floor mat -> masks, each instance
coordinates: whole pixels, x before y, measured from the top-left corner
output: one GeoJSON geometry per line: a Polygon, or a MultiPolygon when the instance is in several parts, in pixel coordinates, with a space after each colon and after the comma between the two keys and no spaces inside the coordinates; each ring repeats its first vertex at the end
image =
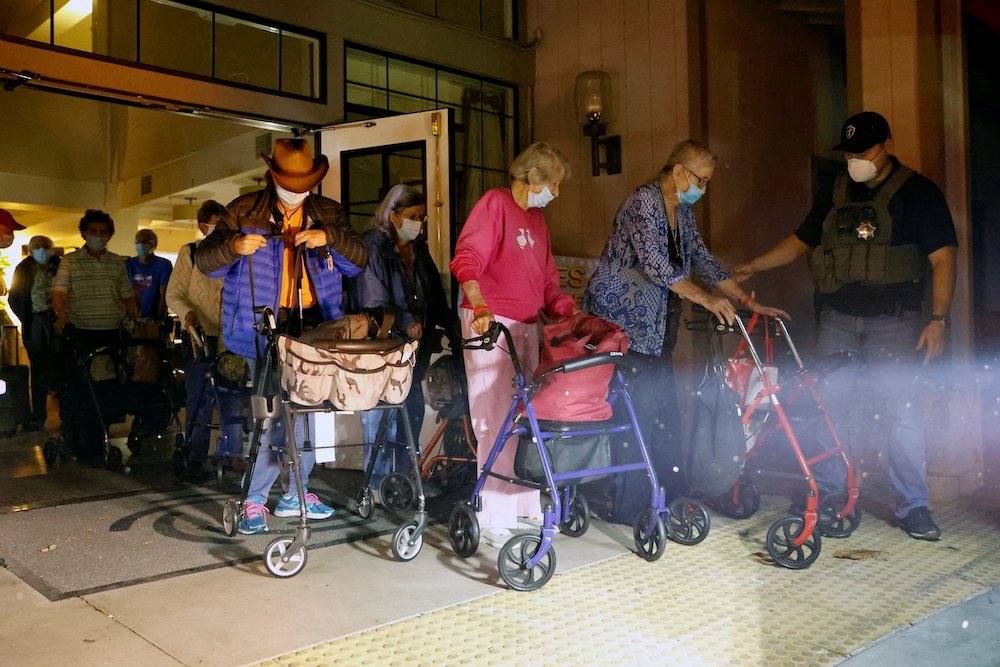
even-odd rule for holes
{"type": "MultiPolygon", "coordinates": [[[[0,556],[7,568],[51,601],[203,570],[240,564],[260,559],[270,541],[280,534],[293,534],[297,519],[268,517],[270,532],[260,535],[228,537],[222,530],[221,520],[224,503],[231,495],[201,487],[188,486],[182,489],[129,494],[113,498],[0,514],[0,556]]],[[[391,514],[379,507],[369,521],[362,520],[354,510],[354,503],[345,495],[326,487],[315,474],[311,488],[337,508],[336,516],[328,520],[311,522],[310,549],[393,533],[404,522],[413,517],[413,511],[391,514]]],[[[431,523],[444,519],[452,503],[443,498],[428,499],[428,510],[431,523]]],[[[355,489],[355,483],[344,488],[355,489]]]]}

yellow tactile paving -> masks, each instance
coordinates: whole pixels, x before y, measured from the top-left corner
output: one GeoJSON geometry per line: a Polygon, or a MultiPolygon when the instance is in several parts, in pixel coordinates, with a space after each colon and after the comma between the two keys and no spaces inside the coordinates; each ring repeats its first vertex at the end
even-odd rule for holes
{"type": "Polygon", "coordinates": [[[743,522],[713,516],[712,532],[702,545],[687,548],[670,543],[662,560],[650,564],[630,554],[571,572],[559,572],[543,589],[530,593],[504,591],[374,630],[361,633],[262,663],[270,667],[432,665],[573,665],[831,665],[892,631],[1000,584],[1000,534],[988,514],[956,505],[935,514],[946,535],[940,543],[917,542],[877,517],[865,516],[857,532],[845,540],[824,539],[820,558],[807,570],[791,571],[762,563],[754,552],[764,552],[763,539],[771,522],[782,515],[781,507],[773,507],[743,522]],[[838,550],[879,550],[882,556],[869,560],[850,560],[833,557],[838,550]]]}

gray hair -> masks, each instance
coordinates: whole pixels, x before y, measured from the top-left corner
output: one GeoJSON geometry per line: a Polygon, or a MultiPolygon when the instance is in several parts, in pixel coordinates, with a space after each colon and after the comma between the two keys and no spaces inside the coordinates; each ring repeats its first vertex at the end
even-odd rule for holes
{"type": "Polygon", "coordinates": [[[52,239],[46,236],[40,235],[35,235],[27,242],[27,252],[30,253],[34,250],[43,247],[47,247],[50,249],[54,246],[52,239]]]}
{"type": "Polygon", "coordinates": [[[509,173],[512,180],[535,184],[551,182],[560,169],[564,170],[562,179],[569,179],[571,172],[568,161],[560,151],[544,141],[539,141],[529,146],[517,156],[511,164],[509,173]]]}
{"type": "Polygon", "coordinates": [[[392,236],[395,232],[395,227],[389,217],[390,213],[397,212],[415,206],[426,205],[425,196],[412,187],[402,184],[398,184],[390,188],[376,210],[375,214],[371,219],[371,226],[392,236]]]}
{"type": "Polygon", "coordinates": [[[702,142],[692,139],[687,139],[679,143],[673,148],[667,162],[662,168],[657,175],[657,179],[661,178],[670,172],[675,165],[679,164],[685,166],[693,160],[697,158],[704,158],[711,162],[713,167],[718,165],[718,157],[702,142]]]}

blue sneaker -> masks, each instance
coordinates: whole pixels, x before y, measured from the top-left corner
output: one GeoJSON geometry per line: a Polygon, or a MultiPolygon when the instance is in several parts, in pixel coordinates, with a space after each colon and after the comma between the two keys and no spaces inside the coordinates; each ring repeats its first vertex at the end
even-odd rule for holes
{"type": "MultiPolygon", "coordinates": [[[[305,494],[306,506],[306,515],[308,519],[326,519],[331,517],[336,513],[333,508],[322,503],[315,494],[311,493],[305,494]]],[[[298,517],[300,514],[300,508],[297,496],[287,497],[283,495],[279,499],[274,512],[276,517],[298,517]]]]}
{"type": "Polygon", "coordinates": [[[262,504],[251,501],[246,501],[244,515],[240,521],[238,527],[238,532],[245,535],[265,533],[268,531],[266,520],[268,509],[262,504]]]}

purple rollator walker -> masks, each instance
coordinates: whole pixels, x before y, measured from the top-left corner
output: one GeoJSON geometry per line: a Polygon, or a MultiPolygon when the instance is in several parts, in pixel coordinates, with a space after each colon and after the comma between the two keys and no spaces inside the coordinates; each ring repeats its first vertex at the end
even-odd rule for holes
{"type": "Polygon", "coordinates": [[[522,369],[508,329],[501,323],[493,322],[485,335],[463,341],[466,349],[493,350],[502,334],[515,371],[511,404],[469,500],[459,501],[452,510],[449,520],[449,537],[455,553],[466,559],[478,550],[480,535],[477,512],[482,509],[481,493],[488,477],[539,490],[549,497],[543,508],[543,522],[539,535],[533,532],[518,534],[510,538],[500,550],[498,567],[501,578],[512,590],[529,591],[542,587],[554,573],[557,559],[552,546],[558,521],[562,533],[575,537],[582,536],[590,525],[589,504],[576,487],[585,478],[644,470],[650,482],[650,506],[638,515],[632,528],[637,554],[648,561],[658,560],[662,555],[668,537],[683,544],[697,544],[706,537],[710,527],[709,514],[699,501],[681,497],[666,507],[664,490],[660,487],[629,395],[625,369],[632,369],[640,362],[620,352],[603,352],[566,361],[530,380],[522,369]],[[568,373],[605,364],[616,365],[609,389],[608,402],[616,408],[617,418],[599,422],[566,422],[538,420],[531,401],[547,377],[559,373],[568,373]],[[556,472],[548,447],[572,447],[561,440],[623,434],[634,431],[642,461],[602,467],[556,472]],[[491,469],[508,440],[528,436],[536,447],[542,473],[537,481],[498,474],[491,469]]]}

